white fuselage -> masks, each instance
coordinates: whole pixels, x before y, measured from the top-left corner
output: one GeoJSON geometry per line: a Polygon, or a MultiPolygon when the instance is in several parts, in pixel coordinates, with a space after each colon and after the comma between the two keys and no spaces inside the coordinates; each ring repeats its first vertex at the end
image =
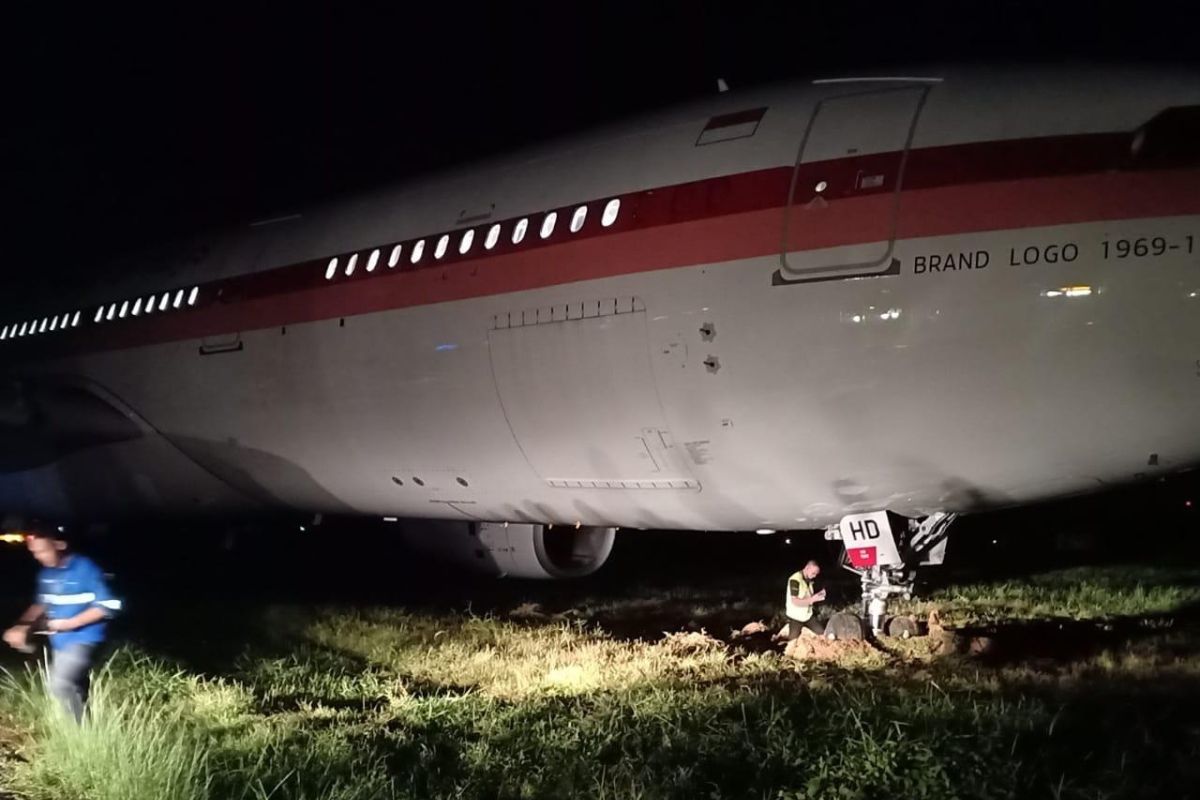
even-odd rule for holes
{"type": "Polygon", "coordinates": [[[1080,492],[1200,465],[1200,170],[1187,154],[1143,161],[1178,122],[1143,128],[1167,109],[1200,105],[1200,79],[1175,74],[1031,70],[1017,73],[947,72],[943,79],[820,82],[713,101],[547,150],[196,243],[170,256],[149,256],[99,288],[10,305],[0,327],[82,311],[80,324],[0,340],[0,366],[11,383],[0,427],[43,456],[0,466],[0,510],[92,518],[137,513],[240,513],[258,508],[405,517],[703,529],[819,528],[857,510],[968,511],[1080,492]],[[80,415],[72,391],[87,394],[128,420],[119,433],[101,435],[80,415]],[[108,308],[170,291],[170,310],[106,319],[108,308]],[[600,222],[612,198],[621,202],[612,226],[600,222]],[[548,239],[539,236],[551,209],[558,218],[548,239]],[[500,244],[487,251],[484,240],[497,223],[500,244]],[[578,233],[569,228],[580,206],[588,208],[578,233]],[[529,228],[519,245],[511,237],[522,218],[529,228]]]}

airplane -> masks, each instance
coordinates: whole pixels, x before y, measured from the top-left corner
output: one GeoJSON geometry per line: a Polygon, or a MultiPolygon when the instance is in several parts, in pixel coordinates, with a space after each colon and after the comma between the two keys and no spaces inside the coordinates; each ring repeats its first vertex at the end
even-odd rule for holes
{"type": "MultiPolygon", "coordinates": [[[[0,508],[12,518],[115,520],[154,515],[225,518],[268,512],[381,518],[429,548],[510,576],[564,578],[592,573],[609,557],[617,528],[758,531],[825,528],[863,578],[864,602],[910,592],[916,566],[939,561],[956,515],[1081,494],[1194,469],[1200,462],[1200,79],[1185,70],[1105,67],[967,67],[899,75],[843,77],[730,92],[497,160],[150,251],[96,269],[93,285],[61,285],[51,296],[7,296],[0,319],[0,508]]],[[[55,261],[88,259],[87,242],[74,242],[16,270],[52,269],[55,261]]]]}

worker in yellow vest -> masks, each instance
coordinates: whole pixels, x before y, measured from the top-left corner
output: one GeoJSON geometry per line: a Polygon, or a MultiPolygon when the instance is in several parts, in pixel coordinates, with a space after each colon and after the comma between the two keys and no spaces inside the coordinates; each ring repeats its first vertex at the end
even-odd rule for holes
{"type": "Polygon", "coordinates": [[[814,593],[813,582],[820,574],[820,566],[815,560],[809,560],[801,570],[792,574],[788,579],[785,602],[788,621],[786,638],[790,641],[797,638],[803,628],[807,628],[818,636],[823,635],[823,626],[815,617],[814,606],[825,601],[825,589],[814,593]]]}

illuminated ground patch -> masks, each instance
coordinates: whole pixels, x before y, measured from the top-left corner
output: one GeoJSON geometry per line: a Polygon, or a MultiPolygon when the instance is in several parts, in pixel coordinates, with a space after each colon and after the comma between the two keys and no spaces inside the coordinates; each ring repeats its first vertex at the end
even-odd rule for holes
{"type": "Polygon", "coordinates": [[[750,593],[740,601],[729,587],[620,599],[575,598],[569,605],[510,603],[511,614],[282,607],[259,610],[252,621],[258,635],[228,668],[204,670],[129,647],[118,653],[97,683],[95,723],[82,731],[56,723],[25,675],[9,678],[0,701],[0,723],[10,747],[3,778],[9,791],[29,798],[387,798],[735,797],[788,799],[841,797],[1185,797],[1179,788],[1200,785],[1200,636],[1195,573],[1184,571],[1089,570],[1047,574],[1023,583],[946,587],[913,608],[921,612],[936,603],[948,624],[986,628],[996,637],[1011,628],[1041,639],[1075,635],[1055,626],[1073,622],[1096,632],[1090,647],[1064,658],[1018,652],[999,660],[962,654],[933,658],[924,639],[884,642],[884,648],[853,648],[833,660],[791,660],[777,646],[749,647],[732,635],[734,619],[780,624],[777,612],[750,593]],[[616,634],[597,620],[641,615],[639,635],[616,634]],[[676,628],[651,634],[668,617],[663,608],[676,608],[676,628]]]}

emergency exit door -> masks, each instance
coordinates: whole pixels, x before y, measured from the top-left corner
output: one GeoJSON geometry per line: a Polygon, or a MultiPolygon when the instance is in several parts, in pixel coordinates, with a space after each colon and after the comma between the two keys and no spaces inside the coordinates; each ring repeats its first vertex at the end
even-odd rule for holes
{"type": "Polygon", "coordinates": [[[823,98],[815,107],[799,147],[783,222],[782,269],[776,275],[777,283],[819,279],[850,274],[874,274],[886,272],[891,264],[905,165],[919,114],[930,85],[905,84],[898,86],[849,90],[823,98]]]}

